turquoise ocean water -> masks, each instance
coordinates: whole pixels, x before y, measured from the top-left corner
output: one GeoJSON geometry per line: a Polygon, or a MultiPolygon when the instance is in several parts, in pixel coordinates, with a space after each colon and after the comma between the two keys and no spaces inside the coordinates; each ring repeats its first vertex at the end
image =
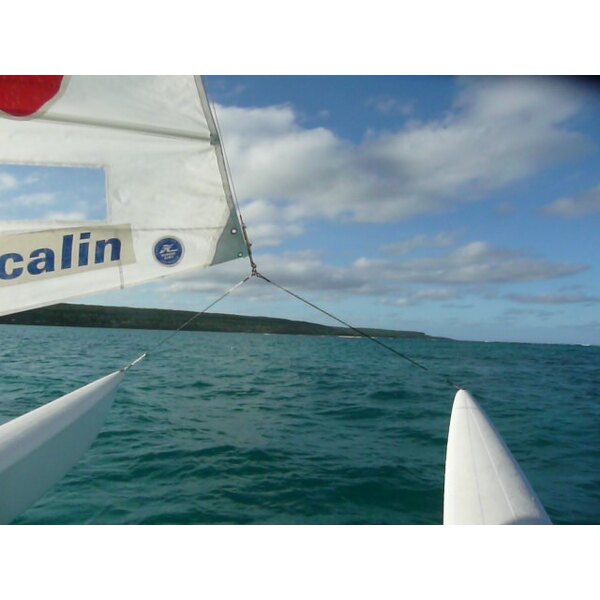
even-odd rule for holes
{"type": "MultiPolygon", "coordinates": [[[[18,519],[17,523],[143,524],[440,524],[442,517],[445,446],[454,390],[442,381],[399,359],[367,340],[301,336],[182,332],[126,377],[100,436],[72,472],[18,519]]],[[[388,340],[390,345],[468,388],[489,413],[530,480],[555,524],[600,524],[600,347],[439,341],[388,340]]],[[[0,326],[0,423],[14,417],[119,368],[161,340],[168,332],[106,329],[0,326]]]]}

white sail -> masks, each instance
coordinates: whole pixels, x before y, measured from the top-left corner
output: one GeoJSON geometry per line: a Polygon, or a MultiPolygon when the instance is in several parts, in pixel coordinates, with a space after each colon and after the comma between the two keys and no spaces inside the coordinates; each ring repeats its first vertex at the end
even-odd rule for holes
{"type": "MultiPolygon", "coordinates": [[[[9,314],[81,296],[134,285],[249,255],[232,196],[217,130],[201,80],[194,77],[118,77],[0,76],[0,163],[49,166],[98,167],[105,170],[107,218],[104,222],[0,221],[0,314],[9,314]]],[[[76,463],[98,434],[127,367],[0,426],[0,523],[10,522],[40,497],[76,463]]]]}
{"type": "Polygon", "coordinates": [[[94,441],[112,404],[118,386],[124,376],[124,371],[117,371],[0,426],[0,523],[9,523],[44,494],[46,490],[62,478],[94,441]]]}
{"type": "Polygon", "coordinates": [[[231,194],[218,134],[200,78],[183,76],[76,76],[59,79],[56,86],[37,104],[26,104],[36,89],[35,78],[24,87],[18,77],[0,76],[0,163],[53,166],[99,167],[105,170],[108,220],[72,223],[37,221],[0,221],[0,315],[55,303],[70,298],[121,288],[246,256],[248,251],[231,194]]]}

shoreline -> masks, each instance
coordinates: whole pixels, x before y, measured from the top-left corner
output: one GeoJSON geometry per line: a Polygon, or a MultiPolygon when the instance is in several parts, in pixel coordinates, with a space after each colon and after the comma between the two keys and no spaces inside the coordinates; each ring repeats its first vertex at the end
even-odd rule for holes
{"type": "MultiPolygon", "coordinates": [[[[129,329],[174,330],[197,313],[193,311],[162,309],[106,306],[63,303],[0,317],[0,324],[17,325],[116,328],[129,329]]],[[[246,316],[221,313],[203,313],[182,330],[185,331],[211,331],[220,332],[319,335],[337,336],[355,338],[362,337],[346,327],[329,326],[310,322],[268,317],[246,316]]],[[[367,334],[374,337],[410,339],[445,340],[449,338],[428,335],[422,332],[368,328],[359,328],[367,334]]]]}

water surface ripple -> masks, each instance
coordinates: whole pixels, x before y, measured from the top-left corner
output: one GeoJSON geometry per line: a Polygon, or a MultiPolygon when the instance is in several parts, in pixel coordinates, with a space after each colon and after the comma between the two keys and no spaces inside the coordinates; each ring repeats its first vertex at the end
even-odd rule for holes
{"type": "MultiPolygon", "coordinates": [[[[322,337],[194,332],[180,334],[126,376],[104,427],[96,442],[66,477],[18,519],[17,523],[176,524],[247,523],[352,524],[435,524],[441,522],[446,437],[454,390],[365,340],[322,337]]],[[[488,411],[534,486],[554,523],[600,523],[600,347],[406,340],[386,340],[390,345],[467,387],[488,411]]],[[[167,332],[103,329],[0,326],[2,365],[0,384],[0,422],[6,421],[119,368],[158,342],[167,332]]]]}

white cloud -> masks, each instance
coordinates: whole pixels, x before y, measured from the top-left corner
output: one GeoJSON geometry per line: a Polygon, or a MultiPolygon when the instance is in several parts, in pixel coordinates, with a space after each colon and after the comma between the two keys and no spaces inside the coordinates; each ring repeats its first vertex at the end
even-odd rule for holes
{"type": "Polygon", "coordinates": [[[43,219],[58,221],[83,221],[87,218],[85,213],[80,211],[56,211],[54,212],[50,212],[44,215],[43,219]]]}
{"type": "Polygon", "coordinates": [[[39,193],[23,194],[15,197],[10,200],[10,204],[16,208],[25,206],[26,207],[46,206],[54,204],[56,201],[56,194],[47,192],[41,192],[39,193]]]}
{"type": "Polygon", "coordinates": [[[347,167],[347,147],[333,133],[323,128],[303,129],[296,123],[294,111],[288,105],[258,109],[225,108],[219,111],[227,151],[236,188],[240,198],[244,214],[246,202],[259,200],[283,204],[289,207],[289,216],[295,219],[316,214],[334,217],[338,214],[338,207],[328,202],[321,203],[325,194],[341,195],[340,185],[344,182],[341,178],[347,167]],[[315,202],[322,206],[315,212],[312,206],[315,202]]]}
{"type": "Polygon", "coordinates": [[[456,289],[444,288],[434,288],[410,293],[405,296],[396,299],[394,303],[400,306],[405,306],[419,304],[425,301],[442,301],[454,299],[460,296],[456,289]]]}
{"type": "Polygon", "coordinates": [[[0,193],[8,191],[14,192],[16,190],[21,187],[34,184],[38,182],[40,178],[38,172],[30,172],[25,176],[20,178],[8,171],[0,171],[0,193]]]}
{"type": "Polygon", "coordinates": [[[241,83],[232,86],[227,79],[217,79],[213,78],[211,82],[211,92],[217,93],[219,97],[225,98],[229,98],[238,96],[243,93],[246,89],[245,85],[241,83]]]}
{"type": "Polygon", "coordinates": [[[12,190],[18,187],[19,183],[16,177],[8,173],[4,172],[0,172],[0,193],[5,191],[12,190]]]}
{"type": "Polygon", "coordinates": [[[390,96],[377,96],[379,97],[374,97],[368,100],[367,104],[375,108],[379,112],[383,114],[392,115],[398,114],[402,116],[410,116],[414,111],[414,105],[409,102],[402,102],[395,98],[390,96]]]}
{"type": "Polygon", "coordinates": [[[458,101],[443,118],[424,122],[415,122],[396,132],[371,133],[359,144],[350,143],[323,127],[308,129],[301,127],[298,116],[290,105],[248,109],[222,106],[218,111],[233,175],[242,205],[257,200],[284,205],[288,214],[296,220],[314,217],[341,218],[362,222],[386,222],[448,211],[464,202],[480,200],[486,193],[508,186],[558,162],[572,159],[591,147],[586,137],[563,126],[566,120],[576,114],[583,102],[581,94],[559,80],[538,78],[493,78],[468,80],[464,84],[458,101]]]}
{"type": "MultiPolygon", "coordinates": [[[[357,296],[372,296],[379,301],[404,304],[457,298],[466,293],[486,294],[484,286],[561,278],[586,270],[584,265],[553,262],[529,256],[525,254],[493,247],[483,242],[472,242],[439,257],[397,261],[361,257],[348,267],[330,265],[324,262],[320,254],[312,252],[288,252],[281,255],[263,254],[256,256],[260,271],[275,282],[301,293],[312,292],[326,297],[357,296]],[[417,291],[413,290],[414,285],[420,286],[417,291]]],[[[220,293],[249,272],[247,262],[234,261],[219,268],[181,278],[165,287],[166,292],[220,293]]],[[[267,288],[256,292],[272,295],[273,289],[267,288]]]]}
{"type": "Polygon", "coordinates": [[[558,199],[544,207],[543,212],[549,215],[561,217],[577,217],[600,213],[600,184],[599,186],[583,192],[574,196],[558,199]]]}
{"type": "Polygon", "coordinates": [[[506,297],[511,300],[518,303],[527,304],[539,304],[554,305],[580,303],[589,304],[596,303],[600,303],[600,297],[593,296],[583,293],[576,292],[574,293],[566,293],[544,294],[537,295],[519,294],[511,294],[506,297]]]}
{"type": "Polygon", "coordinates": [[[0,206],[8,218],[21,217],[26,214],[28,218],[31,218],[31,211],[37,212],[42,207],[47,207],[55,204],[57,199],[56,194],[47,192],[38,192],[40,193],[22,194],[5,198],[0,201],[0,206]]]}
{"type": "Polygon", "coordinates": [[[531,317],[541,320],[547,320],[561,313],[558,311],[552,311],[537,309],[520,309],[512,308],[505,311],[500,315],[498,316],[497,320],[504,322],[507,320],[518,320],[525,316],[528,322],[531,317]]]}
{"type": "Polygon", "coordinates": [[[512,203],[508,202],[502,202],[495,207],[495,212],[500,215],[505,216],[513,214],[516,212],[516,207],[512,203]]]}
{"type": "Polygon", "coordinates": [[[304,231],[304,227],[299,223],[295,222],[288,213],[285,208],[274,203],[263,200],[254,200],[245,205],[243,213],[244,221],[251,233],[251,241],[255,250],[259,248],[279,245],[284,239],[301,235],[304,231]]]}
{"type": "Polygon", "coordinates": [[[407,254],[419,249],[435,248],[439,248],[451,246],[456,242],[457,232],[453,231],[447,231],[432,235],[419,234],[410,239],[389,244],[382,246],[382,251],[396,255],[407,254]]]}
{"type": "Polygon", "coordinates": [[[554,262],[533,257],[523,253],[494,247],[484,242],[476,241],[462,246],[443,256],[432,258],[420,258],[395,263],[378,261],[359,260],[354,263],[356,269],[374,273],[379,266],[380,276],[393,281],[426,284],[473,284],[510,283],[560,278],[581,272],[589,268],[584,265],[554,262]]]}

